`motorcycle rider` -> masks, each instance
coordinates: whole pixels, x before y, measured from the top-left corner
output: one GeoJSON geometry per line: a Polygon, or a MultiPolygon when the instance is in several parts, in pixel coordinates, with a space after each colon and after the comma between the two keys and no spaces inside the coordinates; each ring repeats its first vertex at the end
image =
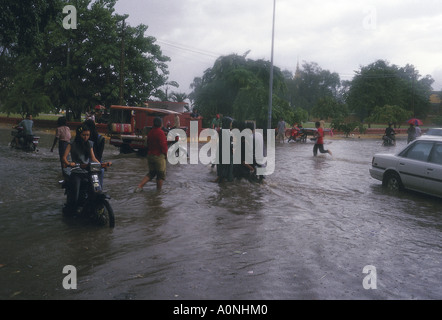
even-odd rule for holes
{"type": "MultiPolygon", "coordinates": [[[[99,162],[94,153],[93,148],[93,142],[89,141],[91,132],[89,128],[83,122],[76,130],[76,136],[73,142],[68,145],[63,156],[63,162],[67,167],[69,166],[73,167],[77,164],[88,164],[91,162],[99,162]],[[72,162],[68,162],[68,156],[70,152],[72,162]]],[[[80,191],[81,181],[86,178],[88,173],[87,170],[80,168],[74,168],[71,172],[69,177],[70,191],[67,198],[67,208],[74,212],[77,210],[80,191]]]]}
{"type": "Polygon", "coordinates": [[[23,131],[18,134],[15,139],[16,139],[16,144],[18,148],[20,146],[19,139],[23,137],[25,145],[30,141],[32,141],[33,132],[32,129],[33,127],[32,114],[28,113],[25,119],[20,122],[15,128],[19,127],[23,127],[23,131]]]}
{"type": "Polygon", "coordinates": [[[386,140],[389,141],[393,144],[395,143],[395,132],[393,128],[391,123],[389,123],[388,126],[385,131],[385,137],[390,140],[386,140]]]}

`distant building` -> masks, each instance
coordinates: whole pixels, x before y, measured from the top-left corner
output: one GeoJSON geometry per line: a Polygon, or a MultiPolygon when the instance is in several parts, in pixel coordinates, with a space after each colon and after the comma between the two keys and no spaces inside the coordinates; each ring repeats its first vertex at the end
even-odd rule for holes
{"type": "Polygon", "coordinates": [[[430,96],[431,114],[438,115],[442,113],[442,91],[433,91],[431,95],[430,96]]]}
{"type": "Polygon", "coordinates": [[[150,101],[150,100],[144,103],[147,107],[154,108],[158,108],[170,110],[178,112],[186,112],[191,109],[190,108],[188,103],[186,102],[180,102],[160,101],[150,101]]]}

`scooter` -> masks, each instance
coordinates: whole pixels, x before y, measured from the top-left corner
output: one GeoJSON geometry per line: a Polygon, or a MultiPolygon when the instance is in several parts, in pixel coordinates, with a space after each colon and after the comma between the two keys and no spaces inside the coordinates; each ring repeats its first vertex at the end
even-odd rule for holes
{"type": "Polygon", "coordinates": [[[383,146],[394,146],[396,145],[396,141],[394,137],[394,132],[391,137],[389,137],[386,135],[384,135],[382,139],[383,139],[383,146]]]}
{"type": "Polygon", "coordinates": [[[13,137],[10,143],[10,147],[12,148],[16,148],[21,149],[27,151],[38,151],[37,147],[39,142],[39,136],[31,135],[32,136],[27,136],[23,135],[23,127],[16,127],[10,132],[13,137]],[[17,142],[17,137],[18,139],[18,145],[17,142]]]}
{"type": "Polygon", "coordinates": [[[287,142],[293,141],[296,142],[306,143],[307,137],[307,133],[302,129],[291,129],[291,134],[287,142]]]}
{"type": "MultiPolygon", "coordinates": [[[[86,165],[81,165],[77,164],[71,168],[71,174],[80,171],[83,176],[81,182],[78,202],[79,208],[71,208],[66,204],[63,208],[63,213],[67,215],[77,215],[88,219],[94,224],[102,226],[108,226],[112,229],[115,225],[115,218],[113,210],[109,202],[110,197],[104,192],[99,181],[99,176],[102,168],[108,168],[111,164],[110,162],[104,163],[98,163],[94,162],[86,165]],[[84,174],[84,168],[88,172],[84,174]]],[[[59,181],[61,187],[65,189],[65,193],[69,199],[73,194],[72,186],[68,177],[66,182],[66,180],[59,181]]]]}

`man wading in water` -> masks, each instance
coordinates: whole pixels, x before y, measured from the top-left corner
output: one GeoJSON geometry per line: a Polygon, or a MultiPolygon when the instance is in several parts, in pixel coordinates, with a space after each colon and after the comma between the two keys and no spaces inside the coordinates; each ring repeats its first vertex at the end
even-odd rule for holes
{"type": "Polygon", "coordinates": [[[325,150],[323,145],[324,143],[323,136],[324,138],[324,133],[323,129],[320,125],[320,122],[316,122],[315,125],[316,129],[317,127],[317,132],[315,135],[317,139],[313,149],[313,152],[314,156],[317,156],[318,148],[321,153],[329,153],[331,156],[332,154],[333,153],[329,150],[325,150]]]}
{"type": "Polygon", "coordinates": [[[154,128],[151,129],[147,137],[148,151],[148,161],[149,171],[143,179],[135,190],[135,192],[139,192],[143,190],[144,185],[156,177],[157,190],[159,191],[162,189],[163,183],[166,177],[166,165],[167,153],[168,149],[166,136],[164,132],[161,128],[162,126],[162,119],[158,117],[154,119],[154,128]]]}

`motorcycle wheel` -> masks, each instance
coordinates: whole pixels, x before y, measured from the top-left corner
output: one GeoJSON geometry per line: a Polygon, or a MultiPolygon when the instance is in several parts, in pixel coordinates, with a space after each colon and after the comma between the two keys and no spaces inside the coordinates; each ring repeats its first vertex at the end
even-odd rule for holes
{"type": "Polygon", "coordinates": [[[110,204],[107,200],[105,200],[100,204],[96,205],[96,206],[94,210],[94,219],[97,223],[98,224],[102,226],[108,226],[112,229],[115,225],[115,219],[113,210],[110,204]]]}
{"type": "Polygon", "coordinates": [[[12,139],[10,145],[11,149],[16,148],[16,144],[17,146],[15,139],[12,139]]]}

